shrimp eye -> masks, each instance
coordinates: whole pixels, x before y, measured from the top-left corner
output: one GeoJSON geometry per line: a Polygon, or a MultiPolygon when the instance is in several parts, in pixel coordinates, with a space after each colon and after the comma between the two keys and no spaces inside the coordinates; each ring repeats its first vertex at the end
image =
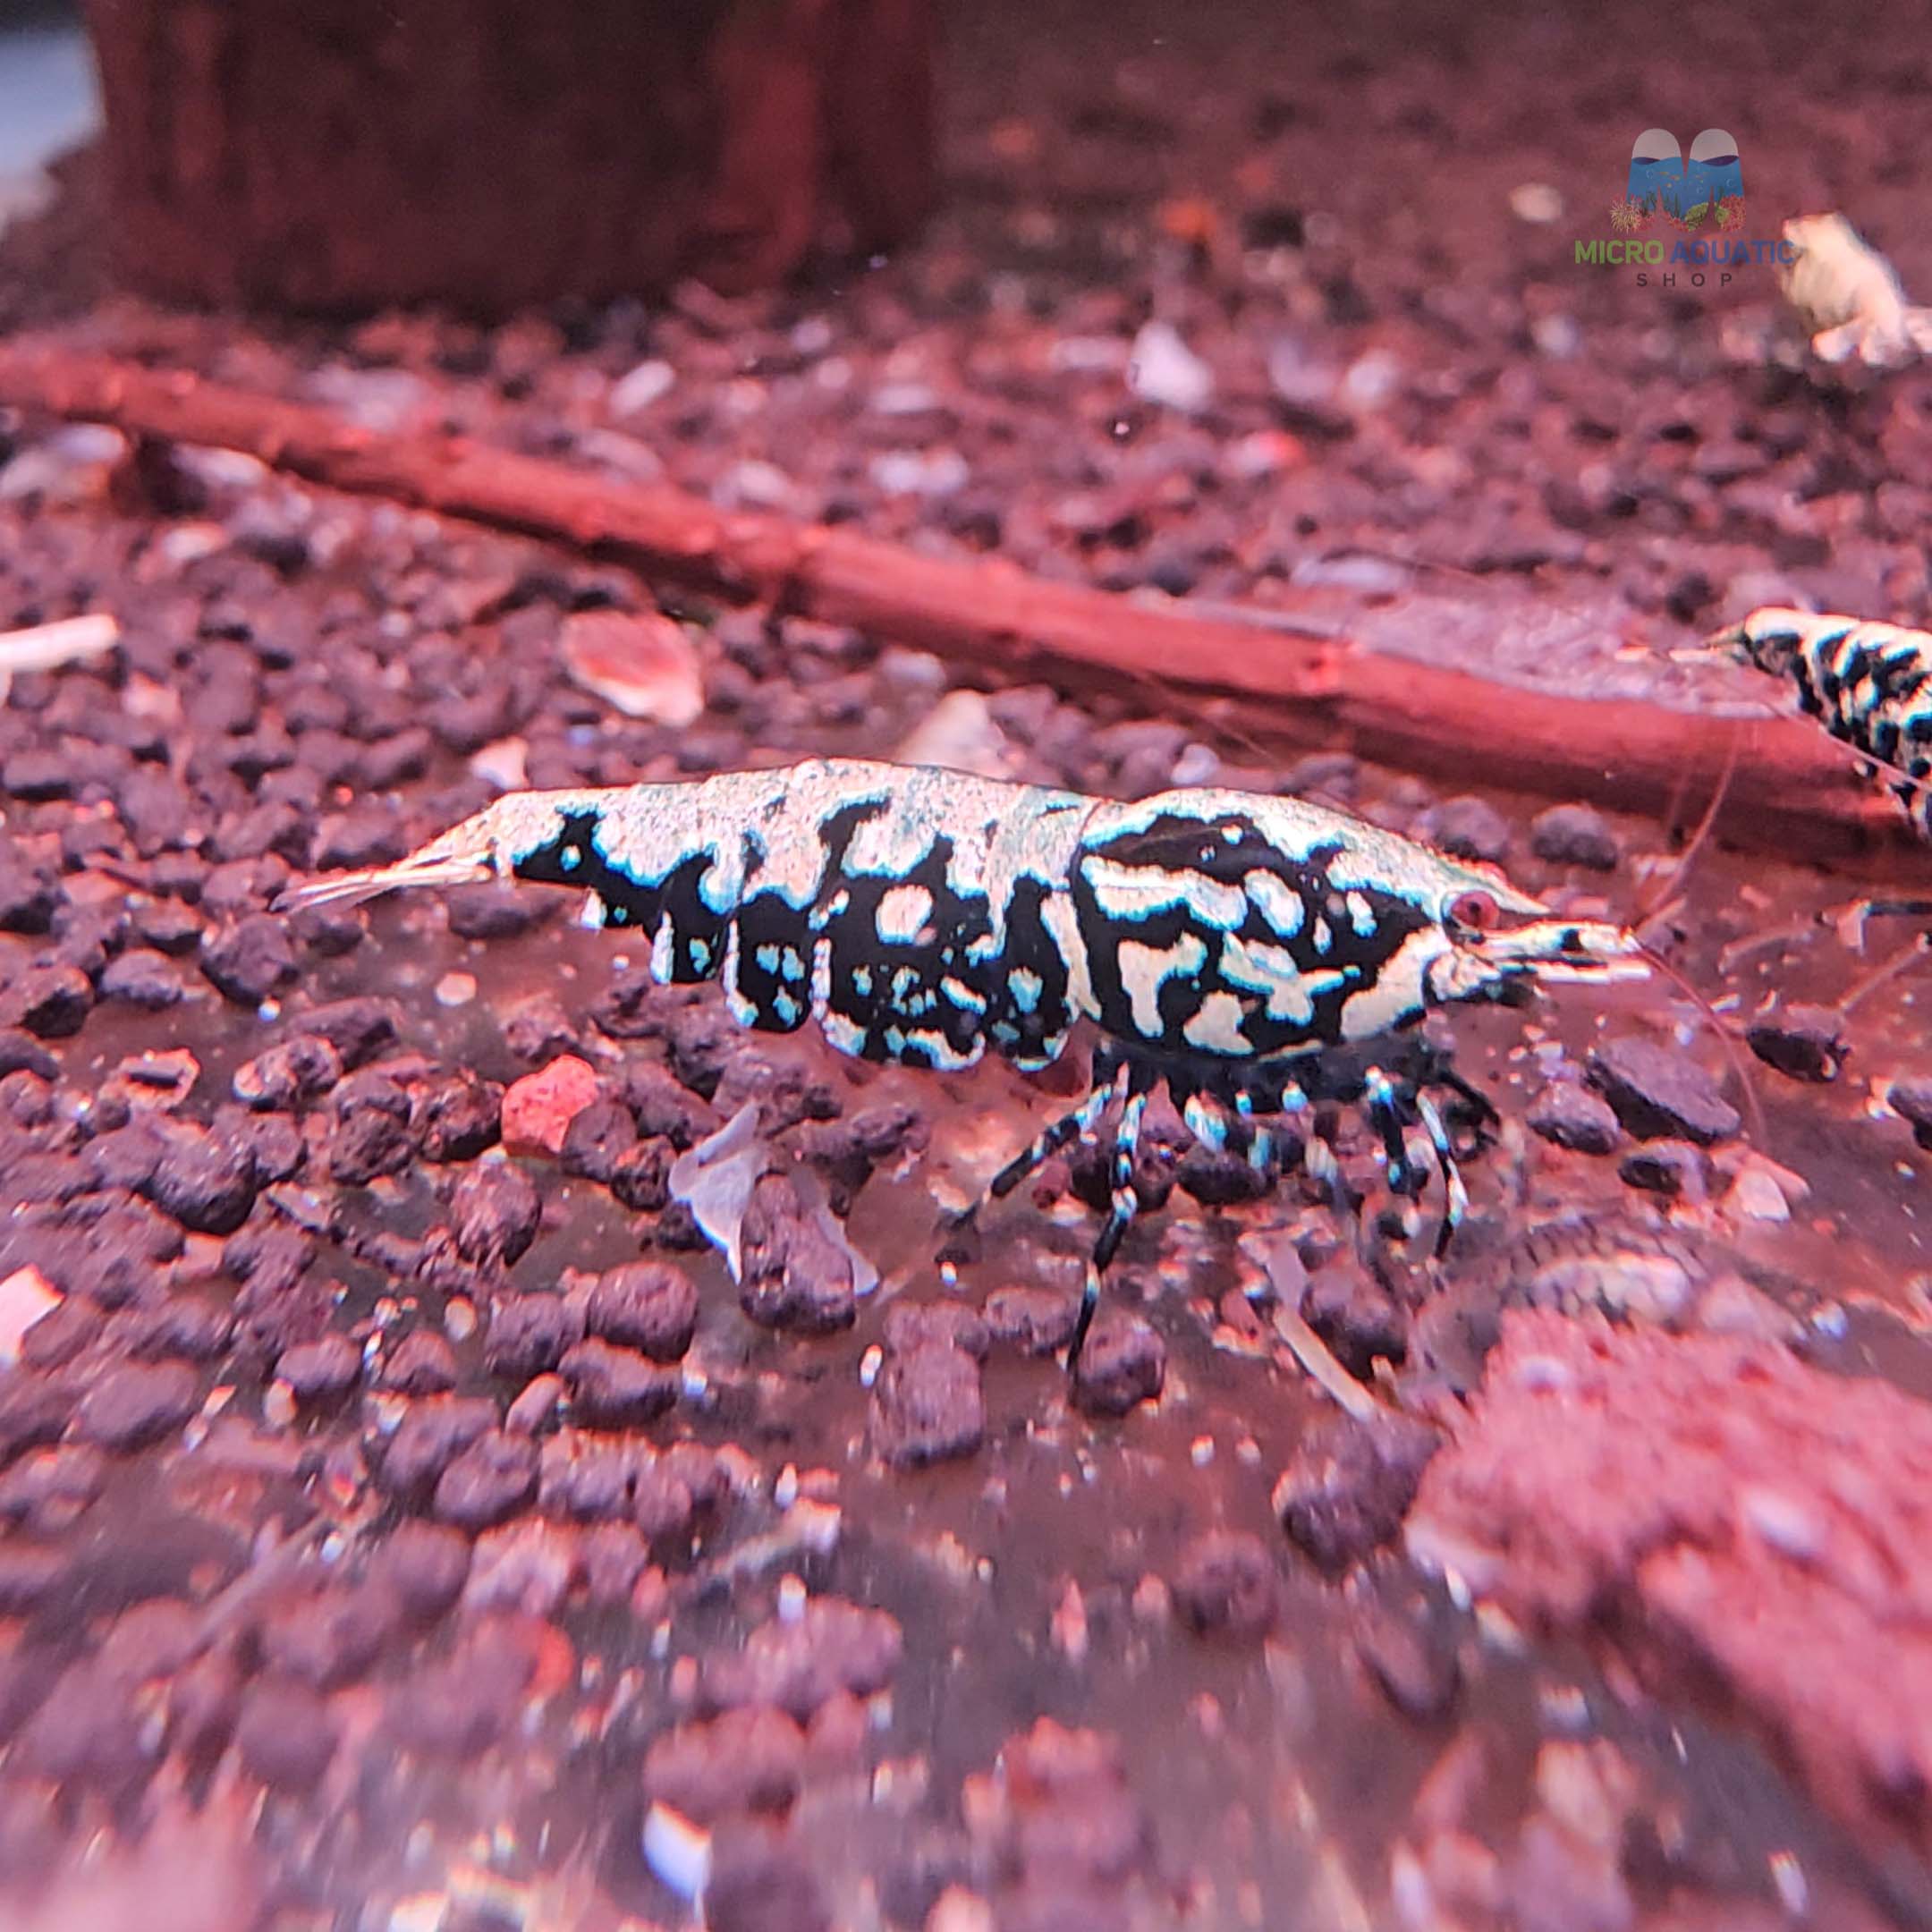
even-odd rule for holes
{"type": "Polygon", "coordinates": [[[1447,911],[1447,922],[1452,928],[1479,933],[1487,932],[1495,927],[1500,915],[1496,900],[1487,892],[1478,889],[1462,893],[1451,903],[1447,911]]]}

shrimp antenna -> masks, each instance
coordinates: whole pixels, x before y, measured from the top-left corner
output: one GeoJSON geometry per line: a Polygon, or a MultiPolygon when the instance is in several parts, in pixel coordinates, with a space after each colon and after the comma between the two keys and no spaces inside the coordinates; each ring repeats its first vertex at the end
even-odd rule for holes
{"type": "Polygon", "coordinates": [[[1728,733],[1725,754],[1716,788],[1666,883],[1661,886],[1652,902],[1640,908],[1631,920],[1632,928],[1640,930],[1657,916],[1681,886],[1689,869],[1710,838],[1735,773],[1743,739],[1750,725],[1747,719],[1744,731],[1733,730],[1728,733]]]}
{"type": "Polygon", "coordinates": [[[1755,1081],[1737,1047],[1734,1035],[1711,1002],[1688,978],[1648,944],[1639,939],[1639,952],[1654,969],[1695,1006],[1716,1036],[1731,1072],[1738,1080],[1753,1141],[1762,1147],[1767,1140],[1766,1122],[1755,1081]]]}

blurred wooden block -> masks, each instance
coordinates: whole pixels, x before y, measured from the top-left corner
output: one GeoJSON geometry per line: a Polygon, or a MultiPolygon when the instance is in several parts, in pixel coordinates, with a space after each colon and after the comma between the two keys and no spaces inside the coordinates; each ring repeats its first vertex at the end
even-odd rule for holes
{"type": "Polygon", "coordinates": [[[647,292],[690,273],[728,292],[779,281],[824,237],[869,251],[905,238],[928,207],[932,186],[931,21],[928,0],[86,0],[102,82],[115,259],[127,280],[155,293],[195,301],[349,313],[414,301],[490,316],[532,303],[647,292]]]}

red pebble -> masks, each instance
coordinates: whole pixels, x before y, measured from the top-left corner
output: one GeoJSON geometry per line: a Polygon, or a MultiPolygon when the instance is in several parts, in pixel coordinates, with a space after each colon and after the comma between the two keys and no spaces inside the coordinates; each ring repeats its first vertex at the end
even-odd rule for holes
{"type": "Polygon", "coordinates": [[[504,1093],[502,1107],[502,1140],[511,1154],[558,1156],[570,1122],[601,1096],[596,1072],[586,1061],[566,1055],[550,1061],[541,1070],[516,1080],[504,1093]]]}

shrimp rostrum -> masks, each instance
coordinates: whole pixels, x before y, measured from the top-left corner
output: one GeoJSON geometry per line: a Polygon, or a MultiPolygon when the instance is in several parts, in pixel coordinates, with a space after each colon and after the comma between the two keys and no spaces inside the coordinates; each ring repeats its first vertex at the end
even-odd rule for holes
{"type": "MultiPolygon", "coordinates": [[[[1267,1161],[1272,1115],[1304,1116],[1321,1101],[1363,1101],[1385,1150],[1389,1189],[1413,1197],[1427,1179],[1407,1153],[1404,1130],[1419,1123],[1443,1172],[1445,1241],[1467,1204],[1434,1088],[1488,1106],[1413,1029],[1434,1006],[1511,996],[1538,983],[1640,979],[1648,971],[1633,936],[1610,924],[1557,918],[1499,877],[1337,811],[1296,800],[1191,788],[1124,803],[930,768],[831,759],[669,784],[509,794],[398,863],[292,888],[284,906],[359,901],[394,888],[510,877],[582,888],[589,923],[637,930],[660,983],[720,979],[732,1013],[746,1027],[787,1032],[815,1020],[835,1048],[864,1059],[937,1070],[969,1067],[990,1047],[1023,1070],[1049,1065],[1083,1019],[1099,1032],[1089,1092],[996,1177],[992,1192],[1004,1195],[1052,1153],[1113,1117],[1112,1206],[1093,1250],[1070,1361],[1077,1363],[1105,1271],[1133,1218],[1136,1140],[1150,1094],[1163,1082],[1197,1138],[1267,1161]]],[[[1333,1157],[1309,1129],[1303,1157],[1346,1208],[1333,1157]]]]}

